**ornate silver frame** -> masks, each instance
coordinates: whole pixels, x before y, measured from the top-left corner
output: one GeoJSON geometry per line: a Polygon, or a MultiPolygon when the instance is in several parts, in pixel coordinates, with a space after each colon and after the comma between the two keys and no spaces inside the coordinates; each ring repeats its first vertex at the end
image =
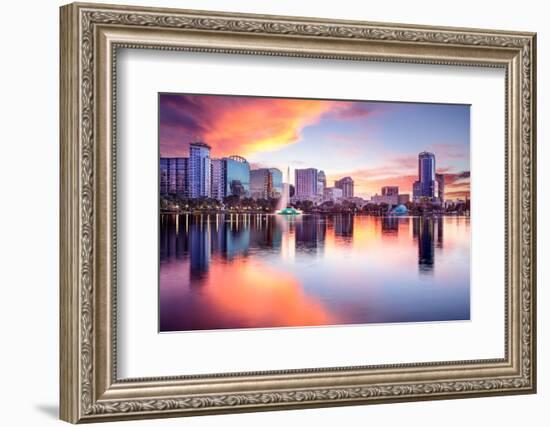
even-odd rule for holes
{"type": "Polygon", "coordinates": [[[266,410],[528,393],[536,391],[535,289],[536,273],[535,67],[536,35],[531,33],[360,22],[89,4],[73,4],[61,7],[61,28],[60,133],[61,137],[60,268],[60,418],[71,423],[266,410]],[[506,177],[506,260],[505,355],[503,359],[261,372],[184,377],[119,380],[116,373],[116,221],[115,150],[116,54],[119,47],[306,57],[492,67],[503,67],[506,72],[506,177]]]}

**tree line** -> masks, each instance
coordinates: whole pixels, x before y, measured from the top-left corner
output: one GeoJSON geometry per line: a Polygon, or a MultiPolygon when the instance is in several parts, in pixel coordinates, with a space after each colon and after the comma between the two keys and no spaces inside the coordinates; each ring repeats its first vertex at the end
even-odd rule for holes
{"type": "MultiPolygon", "coordinates": [[[[257,199],[248,197],[228,196],[224,198],[223,202],[213,198],[186,198],[176,194],[161,195],[160,202],[161,212],[226,211],[239,211],[270,213],[275,212],[278,208],[279,198],[267,198],[257,199]]],[[[291,206],[305,213],[337,213],[364,214],[382,216],[390,214],[392,207],[386,203],[375,204],[369,202],[361,206],[352,201],[345,200],[337,202],[329,201],[316,205],[310,200],[294,201],[291,206]]],[[[407,202],[408,215],[416,216],[434,214],[456,214],[460,215],[469,214],[470,210],[470,200],[462,202],[448,204],[444,206],[425,201],[421,202],[407,202]]]]}

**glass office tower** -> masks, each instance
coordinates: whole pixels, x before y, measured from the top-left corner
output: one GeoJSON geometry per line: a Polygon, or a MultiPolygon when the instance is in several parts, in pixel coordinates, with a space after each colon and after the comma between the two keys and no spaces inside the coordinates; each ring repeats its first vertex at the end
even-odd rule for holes
{"type": "Polygon", "coordinates": [[[421,152],[418,157],[418,165],[420,188],[420,193],[421,197],[433,198],[435,195],[435,154],[428,152],[421,152]]]}
{"type": "Polygon", "coordinates": [[[241,197],[249,197],[250,193],[250,166],[246,159],[240,156],[231,156],[223,159],[224,165],[225,196],[235,195],[241,197]]]}
{"type": "Polygon", "coordinates": [[[188,173],[189,179],[189,197],[193,198],[206,197],[211,197],[211,169],[210,146],[202,142],[195,142],[190,144],[190,152],[188,173]]]}

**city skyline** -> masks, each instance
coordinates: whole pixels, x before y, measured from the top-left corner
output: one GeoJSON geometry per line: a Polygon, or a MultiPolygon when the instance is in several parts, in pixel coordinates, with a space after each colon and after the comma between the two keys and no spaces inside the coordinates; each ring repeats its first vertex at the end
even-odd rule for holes
{"type": "Polygon", "coordinates": [[[251,169],[276,168],[285,173],[290,167],[290,177],[294,176],[295,170],[313,168],[324,172],[328,187],[336,180],[349,176],[354,180],[355,196],[368,198],[379,193],[383,186],[399,186],[400,193],[413,195],[413,182],[418,179],[418,152],[431,150],[438,157],[436,173],[444,175],[445,198],[469,198],[470,188],[469,155],[469,105],[418,104],[360,101],[342,101],[231,96],[160,94],[160,157],[187,157],[191,140],[200,139],[212,147],[211,159],[237,155],[245,157],[250,164],[251,169]]]}
{"type": "MultiPolygon", "coordinates": [[[[313,168],[295,169],[293,182],[289,171],[285,183],[282,172],[276,168],[251,168],[247,160],[241,156],[232,156],[212,159],[209,145],[201,141],[196,141],[190,144],[189,157],[160,157],[160,197],[180,197],[194,199],[214,199],[220,202],[228,201],[227,197],[247,198],[267,200],[276,200],[280,209],[288,208],[292,203],[309,202],[309,207],[323,205],[328,207],[342,202],[352,203],[355,207],[364,208],[366,204],[386,205],[393,213],[404,214],[407,210],[406,204],[411,201],[425,206],[425,202],[443,209],[455,205],[446,204],[445,193],[445,174],[436,173],[436,157],[434,153],[422,152],[418,154],[418,179],[413,182],[412,199],[409,193],[399,191],[399,186],[394,185],[384,186],[369,200],[355,195],[355,184],[353,178],[348,176],[334,181],[334,187],[328,187],[324,171],[313,168]],[[325,205],[329,201],[332,205],[325,205]]],[[[455,201],[462,204],[466,201],[455,201]]]]}

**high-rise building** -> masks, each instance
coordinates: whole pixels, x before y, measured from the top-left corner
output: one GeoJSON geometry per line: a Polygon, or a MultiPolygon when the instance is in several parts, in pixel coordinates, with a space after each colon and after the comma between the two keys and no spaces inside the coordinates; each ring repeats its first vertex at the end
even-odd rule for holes
{"type": "Polygon", "coordinates": [[[398,186],[383,186],[381,190],[381,195],[377,194],[371,197],[371,202],[379,204],[384,203],[393,206],[397,205],[399,202],[399,191],[398,186]]]}
{"type": "Polygon", "coordinates": [[[269,170],[271,169],[264,168],[260,169],[250,170],[250,197],[257,199],[266,199],[271,197],[272,189],[273,188],[272,175],[269,170]]]}
{"type": "Polygon", "coordinates": [[[271,168],[269,169],[271,176],[272,187],[270,191],[270,197],[277,198],[282,197],[284,190],[283,177],[282,173],[279,169],[275,168],[271,168]]]}
{"type": "Polygon", "coordinates": [[[435,195],[435,171],[436,167],[435,156],[433,153],[427,152],[421,152],[418,157],[418,168],[420,187],[421,197],[426,197],[432,199],[435,195]]]}
{"type": "Polygon", "coordinates": [[[354,196],[354,182],[352,178],[350,177],[345,177],[341,179],[336,181],[335,182],[334,187],[342,189],[344,199],[345,198],[350,198],[354,196]]]}
{"type": "Polygon", "coordinates": [[[381,190],[382,196],[396,196],[400,193],[399,192],[398,186],[383,186],[381,190]]]}
{"type": "Polygon", "coordinates": [[[419,201],[419,200],[421,196],[421,192],[420,181],[415,181],[413,184],[413,201],[419,201]]]}
{"type": "Polygon", "coordinates": [[[195,142],[190,144],[190,152],[188,173],[189,187],[189,197],[193,198],[206,197],[211,197],[211,169],[210,146],[202,142],[195,142]]]}
{"type": "Polygon", "coordinates": [[[233,195],[241,197],[248,197],[250,194],[250,166],[246,159],[240,156],[231,156],[223,159],[224,165],[225,196],[229,196],[233,195]]]}
{"type": "Polygon", "coordinates": [[[322,170],[318,172],[317,179],[317,194],[320,195],[324,195],[324,190],[326,187],[326,177],[324,171],[322,171],[322,170]]]}
{"type": "MultiPolygon", "coordinates": [[[[210,146],[202,142],[195,142],[190,144],[190,158],[160,158],[160,194],[176,194],[191,198],[210,197],[222,201],[225,196],[235,195],[241,197],[248,197],[250,192],[250,165],[242,156],[232,156],[221,159],[211,159],[210,154],[210,146]]],[[[270,191],[276,190],[282,192],[282,174],[276,169],[269,169],[270,173],[278,184],[270,187],[270,191]]]]}
{"type": "Polygon", "coordinates": [[[310,168],[306,169],[295,169],[295,197],[298,199],[306,199],[315,197],[317,194],[317,183],[318,179],[317,177],[318,173],[316,168],[310,168]]]}
{"type": "Polygon", "coordinates": [[[405,204],[409,202],[409,194],[399,194],[399,190],[398,186],[384,186],[381,190],[381,195],[375,195],[371,197],[371,202],[379,204],[384,203],[393,206],[400,204],[405,204]]]}
{"type": "Polygon", "coordinates": [[[225,196],[224,163],[222,159],[211,159],[211,197],[220,201],[222,201],[225,196]]]}
{"type": "Polygon", "coordinates": [[[436,177],[437,189],[436,197],[438,198],[441,203],[444,203],[445,180],[445,175],[443,174],[436,174],[435,177],[436,177]]]}
{"type": "Polygon", "coordinates": [[[343,198],[343,192],[341,188],[333,187],[328,187],[324,189],[323,199],[324,201],[328,201],[335,202],[343,198]]]}
{"type": "Polygon", "coordinates": [[[177,158],[160,158],[160,194],[176,194],[184,197],[188,197],[188,184],[187,180],[188,176],[188,158],[179,157],[177,158]]]}

